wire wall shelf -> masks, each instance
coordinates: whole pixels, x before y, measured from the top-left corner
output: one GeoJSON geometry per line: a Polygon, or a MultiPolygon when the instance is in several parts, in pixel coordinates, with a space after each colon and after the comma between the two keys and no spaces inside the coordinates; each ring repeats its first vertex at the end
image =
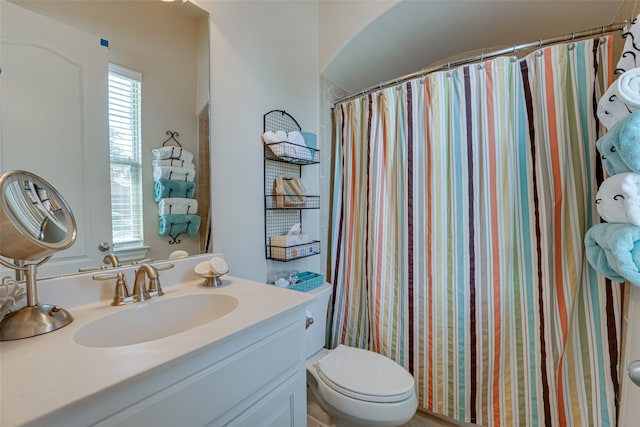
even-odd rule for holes
{"type": "MultiPolygon", "coordinates": [[[[287,245],[271,245],[271,237],[286,235],[293,226],[303,222],[303,211],[316,209],[320,209],[320,197],[316,195],[307,195],[304,189],[304,194],[288,195],[278,194],[276,183],[284,179],[299,182],[302,177],[302,166],[317,164],[321,161],[319,150],[304,146],[294,144],[288,141],[264,144],[264,191],[265,253],[266,259],[285,262],[320,254],[320,241],[310,239],[301,244],[287,245]]],[[[283,131],[288,133],[294,131],[301,131],[301,127],[295,119],[283,110],[273,110],[263,115],[263,124],[264,132],[272,132],[283,131]]]]}

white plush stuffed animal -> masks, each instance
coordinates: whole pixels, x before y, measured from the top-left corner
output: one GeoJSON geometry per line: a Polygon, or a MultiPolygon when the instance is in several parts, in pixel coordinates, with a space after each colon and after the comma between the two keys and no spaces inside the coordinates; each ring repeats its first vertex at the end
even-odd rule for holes
{"type": "Polygon", "coordinates": [[[596,196],[596,204],[597,210],[602,219],[610,223],[629,223],[640,227],[640,174],[633,172],[627,172],[614,175],[604,180],[599,189],[596,196]]]}

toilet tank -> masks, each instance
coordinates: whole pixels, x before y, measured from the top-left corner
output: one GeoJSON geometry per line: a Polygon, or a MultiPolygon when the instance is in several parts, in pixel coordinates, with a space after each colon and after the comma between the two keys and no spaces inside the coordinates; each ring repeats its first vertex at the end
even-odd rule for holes
{"type": "Polygon", "coordinates": [[[323,348],[325,343],[328,307],[330,298],[332,294],[332,285],[325,282],[325,284],[308,292],[316,296],[306,308],[306,317],[314,320],[306,330],[305,335],[305,358],[308,358],[323,348]]]}

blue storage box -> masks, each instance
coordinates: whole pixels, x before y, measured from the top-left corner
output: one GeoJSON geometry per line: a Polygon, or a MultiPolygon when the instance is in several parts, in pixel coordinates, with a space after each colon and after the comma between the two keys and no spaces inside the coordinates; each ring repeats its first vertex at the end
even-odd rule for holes
{"type": "Polygon", "coordinates": [[[289,289],[290,289],[302,292],[306,292],[320,286],[324,283],[324,278],[322,274],[315,273],[311,272],[301,272],[298,276],[298,282],[294,285],[290,286],[289,289]]]}

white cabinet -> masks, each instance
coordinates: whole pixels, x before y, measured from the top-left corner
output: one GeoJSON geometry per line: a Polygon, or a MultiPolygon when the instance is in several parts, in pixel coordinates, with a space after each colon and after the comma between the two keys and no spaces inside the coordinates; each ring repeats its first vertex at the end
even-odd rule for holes
{"type": "Polygon", "coordinates": [[[213,344],[194,354],[188,355],[89,397],[46,418],[41,425],[53,426],[86,425],[109,426],[297,426],[306,425],[306,372],[302,345],[304,336],[304,311],[298,308],[289,313],[282,314],[238,333],[224,342],[213,344]]]}

